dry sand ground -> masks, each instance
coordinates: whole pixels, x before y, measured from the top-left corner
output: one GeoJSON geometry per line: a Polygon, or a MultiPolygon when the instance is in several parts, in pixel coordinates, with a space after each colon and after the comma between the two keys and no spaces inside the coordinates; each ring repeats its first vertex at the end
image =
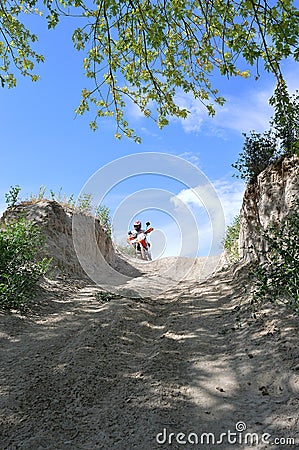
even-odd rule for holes
{"type": "Polygon", "coordinates": [[[298,447],[298,378],[299,370],[297,333],[298,321],[284,308],[264,306],[256,318],[251,318],[249,306],[242,288],[245,269],[239,271],[238,278],[234,278],[231,270],[223,271],[200,283],[198,265],[181,281],[185,265],[168,272],[173,260],[144,265],[144,275],[117,289],[124,297],[116,296],[108,301],[95,297],[100,287],[67,280],[44,282],[38,301],[29,314],[0,314],[1,370],[0,404],[1,408],[0,449],[47,450],[82,449],[153,450],[163,448],[180,449],[284,449],[297,448],[287,438],[295,438],[298,447]],[[236,435],[224,436],[222,444],[213,444],[213,435],[203,437],[201,433],[213,433],[218,441],[221,433],[235,432],[237,423],[240,431],[236,435]],[[257,433],[246,439],[259,439],[259,443],[253,447],[245,443],[245,433],[257,433]],[[269,433],[271,437],[264,436],[265,443],[261,441],[263,433],[269,433]],[[193,444],[198,436],[199,444],[193,444]],[[241,433],[242,426],[248,428],[241,433]]]}

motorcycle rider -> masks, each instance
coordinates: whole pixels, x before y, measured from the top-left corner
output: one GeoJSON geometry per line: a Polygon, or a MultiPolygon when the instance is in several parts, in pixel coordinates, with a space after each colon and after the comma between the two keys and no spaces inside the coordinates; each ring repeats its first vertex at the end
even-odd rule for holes
{"type": "MultiPolygon", "coordinates": [[[[137,234],[143,233],[147,234],[147,233],[149,230],[150,222],[146,222],[146,226],[147,228],[146,230],[142,229],[142,226],[141,221],[138,220],[134,222],[134,230],[128,232],[128,243],[131,243],[132,238],[134,239],[139,235],[137,234]]],[[[138,252],[140,252],[141,251],[140,244],[138,243],[134,243],[135,250],[138,252]]],[[[150,244],[148,242],[148,244],[150,248],[150,244]]]]}

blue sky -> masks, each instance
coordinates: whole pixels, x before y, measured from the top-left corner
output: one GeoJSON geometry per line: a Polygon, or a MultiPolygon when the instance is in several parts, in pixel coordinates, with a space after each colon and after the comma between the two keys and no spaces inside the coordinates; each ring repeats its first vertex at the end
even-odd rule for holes
{"type": "MultiPolygon", "coordinates": [[[[59,24],[56,30],[48,31],[36,17],[33,21],[34,30],[39,36],[38,50],[44,54],[46,61],[36,69],[41,79],[36,84],[27,79],[19,77],[16,89],[1,89],[1,108],[0,112],[1,134],[1,162],[0,213],[5,209],[4,193],[17,184],[22,187],[20,197],[24,199],[32,193],[37,193],[40,186],[46,186],[47,190],[62,191],[68,195],[78,195],[89,178],[102,167],[118,158],[137,153],[161,152],[180,157],[194,164],[210,181],[215,188],[222,203],[226,220],[228,225],[240,209],[244,184],[231,176],[235,171],[230,167],[242,150],[243,140],[242,133],[252,130],[264,132],[267,128],[272,111],[267,101],[273,92],[275,82],[272,76],[264,73],[258,81],[251,79],[228,79],[215,76],[215,84],[227,101],[224,107],[218,107],[215,119],[208,117],[201,104],[185,94],[179,94],[179,102],[192,112],[187,120],[172,119],[169,126],[160,131],[150,120],[144,118],[135,107],[128,108],[128,117],[136,131],[142,138],[142,144],[138,145],[125,138],[119,141],[114,139],[115,125],[112,119],[99,124],[98,132],[91,132],[88,125],[93,116],[75,117],[74,109],[79,105],[81,89],[87,85],[83,75],[82,60],[84,55],[73,49],[70,28],[59,24]]],[[[153,188],[169,191],[176,198],[185,203],[191,212],[197,217],[200,246],[198,254],[207,254],[209,248],[208,239],[209,234],[208,215],[203,219],[202,204],[193,198],[188,187],[167,177],[141,175],[122,182],[108,193],[104,201],[113,213],[124,200],[135,192],[153,188]]],[[[142,212],[142,195],[136,203],[136,212],[131,218],[138,216],[151,220],[157,231],[156,236],[152,238],[156,245],[156,256],[161,255],[160,248],[167,241],[163,255],[179,254],[178,242],[180,229],[167,213],[156,207],[142,212]]],[[[298,66],[288,61],[285,65],[285,72],[291,91],[298,87],[298,66]]],[[[124,228],[128,228],[131,223],[129,219],[124,228]]]]}

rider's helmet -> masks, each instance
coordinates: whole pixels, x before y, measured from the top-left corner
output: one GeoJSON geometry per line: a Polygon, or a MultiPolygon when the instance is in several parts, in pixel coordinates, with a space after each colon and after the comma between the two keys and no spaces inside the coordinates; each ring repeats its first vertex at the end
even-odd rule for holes
{"type": "Polygon", "coordinates": [[[134,228],[136,231],[140,231],[141,229],[141,222],[138,220],[134,222],[134,228]]]}

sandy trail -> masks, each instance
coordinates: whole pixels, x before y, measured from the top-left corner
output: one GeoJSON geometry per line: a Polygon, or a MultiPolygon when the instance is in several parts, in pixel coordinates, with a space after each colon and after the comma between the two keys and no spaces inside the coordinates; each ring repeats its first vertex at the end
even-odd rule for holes
{"type": "Polygon", "coordinates": [[[221,433],[236,432],[236,423],[245,422],[248,433],[257,433],[260,442],[253,448],[269,449],[296,448],[291,442],[281,445],[282,439],[298,439],[298,380],[299,368],[297,339],[298,323],[288,312],[274,307],[260,315],[259,320],[250,319],[247,306],[241,302],[242,290],[237,288],[230,272],[222,272],[201,284],[189,278],[165,292],[155,288],[158,279],[152,270],[148,269],[148,273],[123,289],[128,289],[126,296],[105,301],[96,298],[97,286],[80,287],[68,282],[50,282],[45,285],[40,299],[33,312],[27,315],[0,315],[1,367],[1,414],[0,449],[52,450],[77,449],[155,450],[161,448],[248,449],[253,447],[243,441],[245,432],[237,434],[238,443],[230,443],[226,434],[221,444],[215,444],[221,433]],[[154,289],[150,293],[144,291],[140,298],[128,296],[129,288],[134,294],[149,285],[154,289]],[[262,433],[269,433],[268,442],[261,442],[262,433]],[[201,433],[215,433],[208,437],[201,433]]]}

